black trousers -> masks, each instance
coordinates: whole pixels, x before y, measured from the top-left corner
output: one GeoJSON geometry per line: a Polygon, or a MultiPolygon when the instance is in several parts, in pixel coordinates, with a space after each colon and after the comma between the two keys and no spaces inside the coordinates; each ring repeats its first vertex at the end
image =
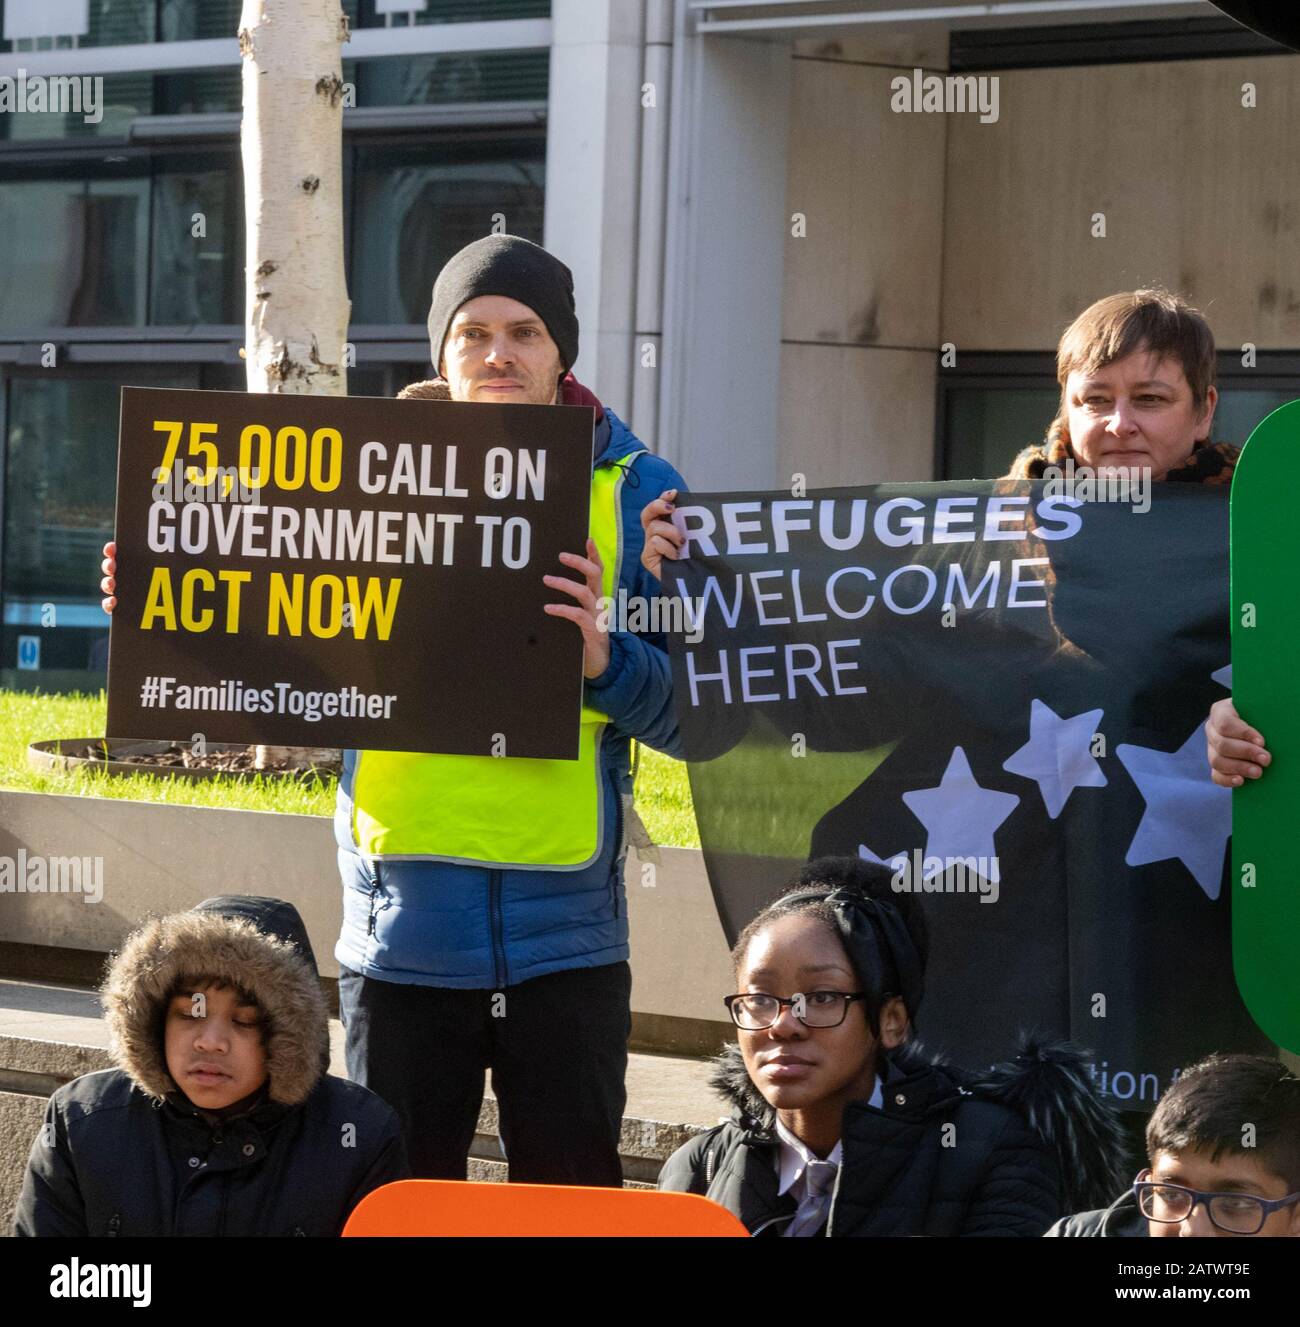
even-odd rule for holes
{"type": "Polygon", "coordinates": [[[627,1042],[630,1031],[630,966],[624,963],[566,970],[492,992],[392,983],[340,970],[339,1005],[345,1032],[348,1075],[386,1100],[400,1117],[414,1177],[463,1180],[483,1096],[485,1071],[490,1070],[511,1182],[622,1186],[618,1143],[626,1095],[627,1042]]]}

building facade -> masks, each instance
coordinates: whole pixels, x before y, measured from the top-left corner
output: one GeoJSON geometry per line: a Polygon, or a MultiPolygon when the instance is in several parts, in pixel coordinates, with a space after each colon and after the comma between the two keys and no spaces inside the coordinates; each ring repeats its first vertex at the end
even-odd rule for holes
{"type": "MultiPolygon", "coordinates": [[[[1236,26],[1206,3],[1046,0],[1031,8],[906,0],[343,0],[353,33],[344,51],[344,198],[353,395],[388,395],[430,371],[424,321],[435,272],[459,246],[497,227],[543,242],[573,267],[584,336],[578,373],[700,489],[771,488],[993,475],[1043,430],[1056,408],[1052,351],[1063,327],[1089,302],[1116,289],[1164,283],[1204,307],[1219,337],[1223,399],[1216,436],[1241,443],[1263,413],[1298,394],[1300,295],[1294,268],[1300,182],[1289,143],[1300,116],[1300,58],[1236,26]]],[[[0,685],[102,686],[106,632],[97,589],[99,548],[112,531],[118,389],[128,384],[241,390],[244,300],[238,0],[1,0],[0,77],[102,77],[100,114],[0,113],[0,685]]]]}

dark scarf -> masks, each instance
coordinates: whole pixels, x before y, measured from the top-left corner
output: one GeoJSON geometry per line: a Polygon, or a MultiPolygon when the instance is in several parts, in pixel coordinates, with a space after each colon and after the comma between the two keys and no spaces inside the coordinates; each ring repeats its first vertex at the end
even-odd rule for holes
{"type": "MultiPolygon", "coordinates": [[[[1211,443],[1207,442],[1197,444],[1185,465],[1168,472],[1165,478],[1167,482],[1183,482],[1214,486],[1229,486],[1241,448],[1225,442],[1211,443]]],[[[1053,430],[1045,442],[1024,448],[1016,457],[1005,479],[1042,479],[1047,466],[1063,466],[1067,460],[1074,459],[1068,443],[1053,430]]]]}

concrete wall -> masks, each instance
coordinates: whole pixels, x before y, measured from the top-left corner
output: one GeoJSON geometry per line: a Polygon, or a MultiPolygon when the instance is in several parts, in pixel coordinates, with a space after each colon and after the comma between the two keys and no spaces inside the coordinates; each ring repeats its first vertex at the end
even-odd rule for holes
{"type": "MultiPolygon", "coordinates": [[[[340,923],[340,887],[330,822],[316,817],[0,791],[0,856],[16,858],[21,847],[31,856],[104,857],[103,901],[90,904],[79,894],[0,893],[0,939],[8,943],[104,952],[112,950],[147,915],[182,910],[218,893],[269,895],[293,901],[307,925],[321,975],[334,979],[339,971],[333,955],[340,923]]],[[[630,852],[626,872],[632,951],[634,1014],[660,1020],[668,1033],[674,1021],[708,1022],[726,1030],[720,998],[732,988],[728,952],[698,850],[659,848],[659,861],[644,863],[630,852]]]]}
{"type": "MultiPolygon", "coordinates": [[[[28,980],[64,980],[70,953],[109,953],[144,917],[184,909],[218,892],[271,895],[292,901],[304,918],[322,977],[335,978],[339,970],[332,954],[340,923],[340,890],[330,821],[318,817],[150,804],[119,800],[0,791],[0,857],[103,857],[102,900],[91,904],[79,893],[0,892],[0,939],[7,955],[21,951],[28,980]]],[[[720,1110],[706,1084],[707,1067],[697,1061],[664,1059],[664,1054],[711,1054],[730,1033],[720,998],[733,987],[727,948],[699,854],[696,850],[660,848],[628,856],[626,875],[633,958],[633,1048],[664,1053],[632,1057],[628,1078],[629,1102],[621,1146],[628,1182],[650,1185],[667,1155],[720,1110]]],[[[70,1077],[106,1066],[105,1032],[87,995],[57,986],[35,988],[0,979],[0,1236],[7,1235],[27,1156],[48,1092],[70,1077]]],[[[499,1179],[495,1101],[486,1101],[481,1116],[470,1178],[499,1179]]],[[[333,1072],[343,1074],[340,1027],[333,1022],[333,1072]]]]}
{"type": "Polygon", "coordinates": [[[890,80],[917,67],[943,69],[947,46],[931,26],[874,41],[796,43],[793,52],[786,213],[806,216],[807,237],[787,236],[782,324],[779,483],[786,487],[801,473],[809,488],[933,477],[935,370],[939,328],[946,116],[892,112],[890,80]]]}
{"type": "MultiPolygon", "coordinates": [[[[1222,347],[1294,348],[1300,344],[1300,281],[1293,262],[1300,225],[1300,174],[1286,166],[1294,155],[1290,127],[1300,121],[1300,55],[1001,72],[998,121],[983,124],[976,114],[897,114],[890,109],[890,79],[915,67],[942,71],[947,56],[944,34],[926,26],[869,42],[797,42],[791,47],[778,431],[773,485],[786,488],[797,473],[811,486],[935,478],[935,388],[939,346],[950,342],[963,351],[1052,350],[1067,322],[1097,297],[1142,284],[1165,283],[1205,308],[1222,347]],[[806,216],[807,237],[791,237],[788,217],[806,216]],[[1097,212],[1106,214],[1106,238],[1090,234],[1097,212]],[[1255,109],[1242,106],[1246,84],[1254,85],[1255,109]]],[[[731,456],[741,458],[743,443],[731,440],[731,456]]]]}
{"type": "Polygon", "coordinates": [[[784,263],[786,154],[791,74],[788,48],[774,42],[686,37],[680,29],[675,34],[670,176],[668,190],[659,451],[674,462],[694,490],[771,488],[777,480],[780,320],[784,263]]]}
{"type": "Polygon", "coordinates": [[[572,269],[582,339],[576,375],[625,416],[631,406],[637,255],[644,0],[553,0],[544,233],[546,246],[572,269]]]}
{"type": "Polygon", "coordinates": [[[1295,125],[1300,122],[1300,55],[1017,71],[1001,74],[999,121],[981,125],[973,117],[952,116],[948,134],[942,332],[960,350],[1053,349],[1066,324],[1089,303],[1107,293],[1144,284],[1165,283],[1205,309],[1221,347],[1295,348],[1300,342],[1300,273],[1295,260],[1300,211],[1300,173],[1295,168],[1295,125]],[[1091,235],[1093,214],[1105,213],[1106,238],[1091,235]],[[1255,84],[1257,108],[1243,107],[1243,84],[1255,84]]]}

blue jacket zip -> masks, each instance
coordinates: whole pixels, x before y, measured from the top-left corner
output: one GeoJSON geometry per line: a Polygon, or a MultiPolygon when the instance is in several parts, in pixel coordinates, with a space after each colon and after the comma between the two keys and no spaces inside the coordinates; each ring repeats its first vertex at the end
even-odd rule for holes
{"type": "Polygon", "coordinates": [[[373,937],[375,933],[378,896],[380,886],[377,880],[371,886],[369,900],[369,913],[367,931],[368,937],[373,937]]]}
{"type": "Polygon", "coordinates": [[[610,879],[611,899],[615,918],[619,917],[621,913],[619,902],[619,882],[622,874],[619,865],[624,835],[625,807],[624,796],[621,789],[615,789],[616,811],[615,840],[615,857],[610,879]]]}
{"type": "Polygon", "coordinates": [[[491,870],[490,875],[490,916],[492,937],[495,984],[499,990],[507,985],[508,972],[504,948],[501,898],[503,874],[501,870],[491,870]]]}
{"type": "MultiPolygon", "coordinates": [[[[598,768],[601,778],[600,852],[588,866],[561,874],[523,868],[510,870],[510,919],[505,919],[505,870],[493,877],[491,863],[473,867],[431,860],[346,861],[357,849],[353,823],[352,783],[358,753],[346,752],[335,817],[336,840],[343,851],[344,927],[335,953],[341,964],[370,977],[468,990],[521,982],[550,972],[624,960],[628,949],[627,909],[619,887],[617,850],[624,833],[620,794],[628,776],[627,743],[632,737],[673,756],[681,752],[672,700],[671,670],[661,637],[614,631],[610,635],[611,663],[601,685],[584,688],[584,700],[610,717],[601,737],[598,768]],[[377,912],[390,909],[382,958],[376,952],[377,912]],[[491,959],[482,947],[482,903],[488,903],[491,959]],[[403,907],[401,899],[426,899],[429,907],[403,907]],[[466,962],[468,953],[477,953],[478,962],[466,962]],[[390,870],[395,888],[387,888],[390,870]]],[[[642,506],[670,486],[686,490],[679,474],[659,457],[644,454],[628,462],[643,446],[613,411],[605,410],[610,434],[594,465],[627,465],[629,472],[620,490],[619,588],[648,598],[661,591],[640,563],[642,506]]]]}

